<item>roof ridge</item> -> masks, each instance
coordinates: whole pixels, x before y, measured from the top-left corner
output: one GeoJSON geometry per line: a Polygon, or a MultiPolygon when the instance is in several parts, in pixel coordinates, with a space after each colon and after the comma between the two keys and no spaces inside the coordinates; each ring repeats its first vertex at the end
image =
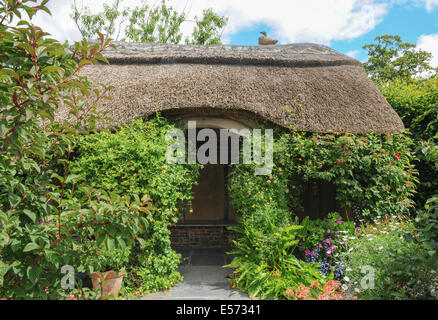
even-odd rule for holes
{"type": "Polygon", "coordinates": [[[349,65],[362,65],[359,61],[338,52],[327,46],[309,43],[305,43],[281,45],[253,46],[227,45],[214,45],[210,46],[175,44],[146,43],[114,42],[115,48],[109,47],[105,49],[104,54],[110,63],[116,64],[200,64],[245,65],[295,67],[311,67],[349,65]]]}

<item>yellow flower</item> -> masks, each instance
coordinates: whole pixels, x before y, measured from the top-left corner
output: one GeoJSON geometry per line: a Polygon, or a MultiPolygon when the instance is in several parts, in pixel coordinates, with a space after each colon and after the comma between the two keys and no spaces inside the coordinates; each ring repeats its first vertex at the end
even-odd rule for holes
{"type": "Polygon", "coordinates": [[[313,148],[310,148],[310,151],[314,151],[313,148]]]}
{"type": "Polygon", "coordinates": [[[262,195],[259,197],[262,199],[264,199],[264,196],[262,195]]]}
{"type": "Polygon", "coordinates": [[[253,203],[252,208],[255,208],[255,204],[254,205],[253,203]]]}
{"type": "Polygon", "coordinates": [[[193,209],[190,209],[189,212],[192,213],[193,211],[193,209]]]}
{"type": "Polygon", "coordinates": [[[272,197],[271,197],[268,199],[272,201],[272,197]]]}
{"type": "Polygon", "coordinates": [[[177,212],[178,210],[178,208],[174,208],[174,211],[177,212]]]}
{"type": "Polygon", "coordinates": [[[291,155],[288,153],[284,154],[288,157],[291,155]]]}
{"type": "Polygon", "coordinates": [[[303,159],[301,158],[297,159],[300,161],[303,159]]]}
{"type": "Polygon", "coordinates": [[[308,161],[308,164],[311,165],[313,163],[310,161],[308,161]]]}
{"type": "Polygon", "coordinates": [[[277,236],[280,236],[280,234],[278,233],[273,233],[277,236]]]}
{"type": "Polygon", "coordinates": [[[248,255],[245,255],[246,258],[248,258],[248,255]]]}

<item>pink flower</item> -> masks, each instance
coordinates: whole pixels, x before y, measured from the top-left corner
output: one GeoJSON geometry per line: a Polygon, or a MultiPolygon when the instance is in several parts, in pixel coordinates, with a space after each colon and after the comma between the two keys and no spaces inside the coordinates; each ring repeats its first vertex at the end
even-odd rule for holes
{"type": "Polygon", "coordinates": [[[42,222],[39,224],[44,225],[45,225],[45,222],[42,222]]]}
{"type": "Polygon", "coordinates": [[[359,227],[356,227],[355,230],[358,231],[362,228],[359,227]]]}
{"type": "Polygon", "coordinates": [[[331,238],[326,239],[324,241],[328,244],[330,244],[331,240],[331,238]]]}
{"type": "Polygon", "coordinates": [[[342,224],[343,222],[343,221],[338,219],[335,221],[339,224],[342,224]]]}
{"type": "Polygon", "coordinates": [[[330,233],[330,229],[327,229],[327,233],[330,233]]]}
{"type": "Polygon", "coordinates": [[[340,236],[336,233],[335,232],[335,237],[338,238],[340,236]]]}
{"type": "Polygon", "coordinates": [[[305,255],[311,255],[311,253],[309,249],[306,249],[305,251],[305,255]]]}
{"type": "Polygon", "coordinates": [[[318,248],[322,248],[322,244],[320,242],[318,245],[318,248]]]}

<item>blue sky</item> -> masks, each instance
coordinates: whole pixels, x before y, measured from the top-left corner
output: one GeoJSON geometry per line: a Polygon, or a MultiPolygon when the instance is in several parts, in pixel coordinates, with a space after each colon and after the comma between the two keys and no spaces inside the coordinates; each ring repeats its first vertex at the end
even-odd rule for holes
{"type": "MultiPolygon", "coordinates": [[[[376,25],[373,29],[366,33],[353,39],[339,40],[330,41],[329,46],[339,52],[353,54],[355,58],[362,61],[367,59],[366,51],[361,47],[365,44],[372,43],[377,36],[387,34],[400,35],[403,41],[417,44],[421,35],[434,34],[438,34],[438,6],[433,7],[430,11],[427,11],[425,6],[418,3],[401,3],[399,4],[393,4],[388,11],[383,17],[382,21],[376,25]]],[[[260,30],[266,30],[271,37],[275,37],[275,32],[272,27],[266,24],[255,24],[239,31],[230,37],[229,44],[234,45],[257,45],[257,40],[260,35],[260,30]]]]}
{"type": "MultiPolygon", "coordinates": [[[[189,19],[200,15],[203,9],[211,7],[215,12],[230,18],[223,34],[223,43],[234,45],[256,45],[261,31],[268,31],[268,36],[279,39],[279,44],[311,42],[327,45],[336,50],[362,61],[367,60],[366,52],[361,48],[364,44],[371,43],[376,36],[387,34],[398,34],[405,41],[417,44],[419,48],[433,53],[433,64],[438,65],[438,0],[268,0],[166,0],[178,10],[186,9],[189,19]]],[[[52,11],[52,17],[40,16],[34,21],[60,40],[80,40],[80,34],[69,16],[73,0],[49,0],[49,6],[52,11]]],[[[99,11],[104,2],[110,3],[114,0],[75,0],[79,3],[90,7],[93,12],[99,11]]],[[[122,0],[122,6],[133,7],[143,0],[122,0]]],[[[189,35],[194,25],[187,21],[183,26],[183,34],[189,35]]],[[[157,0],[149,0],[150,4],[157,0]]]]}

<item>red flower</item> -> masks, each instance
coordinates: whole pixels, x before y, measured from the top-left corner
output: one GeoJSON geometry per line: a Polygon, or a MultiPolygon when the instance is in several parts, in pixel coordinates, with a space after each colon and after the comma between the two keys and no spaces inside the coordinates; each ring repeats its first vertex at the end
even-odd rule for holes
{"type": "Polygon", "coordinates": [[[399,154],[397,154],[395,155],[398,160],[400,160],[400,158],[401,158],[399,154]]]}

